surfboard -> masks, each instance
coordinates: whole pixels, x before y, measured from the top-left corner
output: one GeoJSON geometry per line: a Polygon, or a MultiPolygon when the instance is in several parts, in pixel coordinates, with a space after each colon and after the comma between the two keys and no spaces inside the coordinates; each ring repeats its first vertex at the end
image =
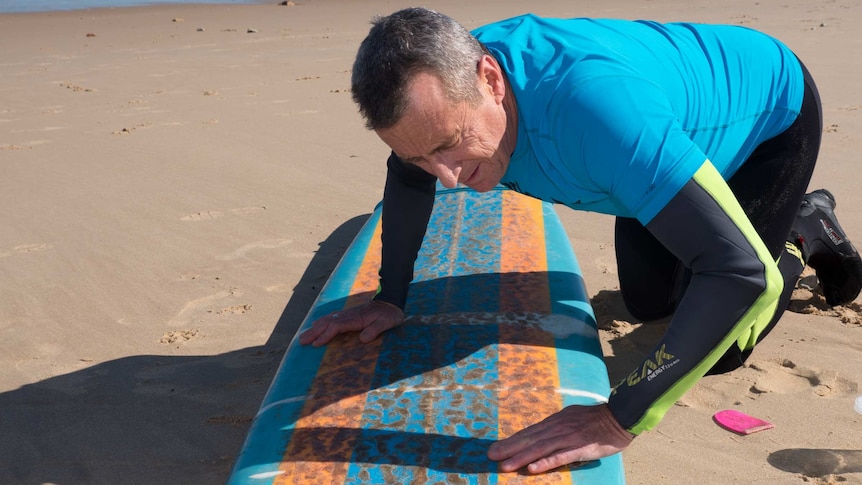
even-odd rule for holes
{"type": "MultiPolygon", "coordinates": [[[[484,193],[458,188],[444,191],[438,186],[434,209],[415,268],[403,324],[365,345],[353,334],[342,335],[322,348],[303,346],[293,339],[264,399],[229,478],[229,485],[377,483],[501,484],[512,483],[570,484],[610,484],[625,483],[620,454],[534,476],[521,473],[503,473],[486,455],[489,445],[571,404],[589,405],[607,401],[610,389],[593,314],[575,255],[552,205],[500,188],[484,193]]],[[[322,315],[364,302],[377,291],[380,260],[381,206],[377,206],[339,262],[300,328],[300,332],[322,315]]]]}

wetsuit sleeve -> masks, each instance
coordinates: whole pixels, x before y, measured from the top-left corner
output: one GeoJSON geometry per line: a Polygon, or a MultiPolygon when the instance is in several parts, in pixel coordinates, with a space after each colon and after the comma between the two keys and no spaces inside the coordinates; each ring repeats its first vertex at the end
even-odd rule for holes
{"type": "Polygon", "coordinates": [[[382,212],[382,260],[379,272],[380,289],[374,299],[395,305],[403,310],[406,302],[409,283],[413,277],[414,264],[424,236],[433,206],[436,186],[436,177],[413,165],[405,163],[392,153],[387,162],[387,176],[384,192],[382,212]]]}
{"type": "Polygon", "coordinates": [[[706,161],[694,176],[645,227],[692,271],[691,281],[663,337],[641,363],[613,389],[609,402],[610,411],[624,428],[635,434],[655,427],[670,407],[705,374],[732,345],[738,345],[743,350],[753,348],[757,337],[773,316],[783,284],[777,266],[724,180],[710,162],[706,161]]]}

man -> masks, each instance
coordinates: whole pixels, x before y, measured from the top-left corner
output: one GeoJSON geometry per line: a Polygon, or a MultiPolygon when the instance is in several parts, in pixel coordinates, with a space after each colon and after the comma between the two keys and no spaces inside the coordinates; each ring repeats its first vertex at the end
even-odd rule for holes
{"type": "Polygon", "coordinates": [[[357,331],[365,343],[401,322],[413,266],[432,208],[436,179],[449,188],[460,183],[484,192],[500,183],[525,194],[566,206],[616,215],[616,247],[621,291],[630,313],[645,321],[673,315],[665,334],[650,355],[661,355],[673,364],[649,381],[640,375],[646,361],[616,386],[606,406],[572,406],[494,445],[487,452],[507,472],[524,467],[534,474],[576,461],[590,460],[622,451],[636,435],[655,426],[670,406],[704,374],[730,371],[743,363],[755,345],[779,319],[805,263],[815,268],[828,303],[835,305],[855,300],[862,286],[862,261],[834,217],[835,199],[825,190],[805,194],[819,148],[822,123],[819,95],[807,70],[788,48],[769,36],[741,27],[583,19],[544,19],[528,15],[484,26],[470,34],[450,17],[415,7],[376,20],[357,54],[352,80],[353,96],[368,124],[391,149],[383,208],[383,256],[380,292],[367,304],[319,319],[299,338],[302,344],[323,345],[340,332],[357,331]]]}

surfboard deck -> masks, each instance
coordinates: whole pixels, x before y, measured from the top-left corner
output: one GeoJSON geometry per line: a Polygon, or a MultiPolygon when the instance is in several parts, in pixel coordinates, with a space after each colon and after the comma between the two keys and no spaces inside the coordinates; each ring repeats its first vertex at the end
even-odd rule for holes
{"type": "MultiPolygon", "coordinates": [[[[484,484],[505,483],[624,484],[623,464],[619,455],[534,476],[498,472],[497,464],[486,457],[488,447],[493,443],[571,404],[589,405],[607,401],[610,389],[592,310],[575,255],[552,206],[501,188],[481,194],[468,189],[438,190],[434,211],[418,258],[406,308],[406,322],[366,345],[359,342],[355,334],[341,335],[325,347],[315,348],[292,341],[255,419],[228,484],[442,483],[484,484]]],[[[379,204],[340,261],[300,328],[300,332],[322,315],[364,302],[376,292],[380,253],[381,208],[379,204]]]]}

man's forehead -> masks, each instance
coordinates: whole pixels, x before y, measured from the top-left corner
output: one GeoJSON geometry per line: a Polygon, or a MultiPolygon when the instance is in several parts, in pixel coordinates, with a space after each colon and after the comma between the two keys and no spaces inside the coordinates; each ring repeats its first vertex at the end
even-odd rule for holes
{"type": "Polygon", "coordinates": [[[377,134],[402,158],[424,157],[443,146],[451,144],[452,139],[457,137],[461,130],[462,116],[459,109],[461,103],[452,103],[446,95],[444,86],[437,76],[426,72],[416,73],[407,86],[407,105],[404,113],[397,123],[391,127],[377,130],[377,134]]]}
{"type": "Polygon", "coordinates": [[[414,75],[406,86],[407,110],[409,112],[421,113],[425,116],[437,116],[439,111],[445,111],[452,104],[446,94],[445,84],[437,76],[427,72],[419,72],[414,75]]]}
{"type": "Polygon", "coordinates": [[[419,73],[407,87],[407,104],[401,118],[392,128],[380,131],[421,131],[427,137],[435,137],[446,136],[457,129],[459,122],[459,108],[461,103],[454,103],[449,100],[440,81],[433,75],[419,73]]]}

